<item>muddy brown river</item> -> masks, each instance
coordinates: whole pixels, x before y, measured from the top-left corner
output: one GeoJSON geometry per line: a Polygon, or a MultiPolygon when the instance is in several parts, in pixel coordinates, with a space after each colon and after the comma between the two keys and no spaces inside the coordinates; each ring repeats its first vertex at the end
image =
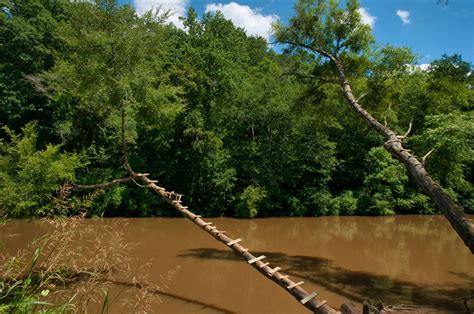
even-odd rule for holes
{"type": "MultiPolygon", "coordinates": [[[[303,280],[305,289],[311,292],[317,290],[319,297],[337,309],[346,298],[359,305],[364,300],[382,300],[386,304],[408,304],[440,311],[462,313],[466,311],[462,302],[451,300],[474,295],[474,258],[442,216],[396,216],[391,217],[333,217],[311,218],[277,218],[246,220],[223,218],[209,219],[221,230],[226,230],[231,237],[243,239],[242,244],[256,256],[263,254],[272,265],[278,266],[295,281],[303,280]]],[[[109,297],[109,313],[128,313],[134,310],[131,299],[135,293],[133,286],[139,284],[141,280],[154,284],[156,298],[147,305],[149,312],[160,313],[307,313],[308,311],[280,287],[266,279],[238,256],[187,220],[175,218],[138,218],[134,219],[88,219],[77,228],[87,228],[84,239],[76,242],[75,248],[93,245],[94,237],[108,229],[106,238],[115,238],[113,231],[120,230],[121,243],[132,244],[128,252],[129,277],[112,279],[109,297]]],[[[26,247],[31,240],[51,230],[40,221],[12,220],[0,228],[0,240],[11,254],[26,247]]],[[[89,312],[97,312],[101,308],[91,303],[89,312]]],[[[474,300],[470,300],[469,306],[474,310],[474,300]]]]}

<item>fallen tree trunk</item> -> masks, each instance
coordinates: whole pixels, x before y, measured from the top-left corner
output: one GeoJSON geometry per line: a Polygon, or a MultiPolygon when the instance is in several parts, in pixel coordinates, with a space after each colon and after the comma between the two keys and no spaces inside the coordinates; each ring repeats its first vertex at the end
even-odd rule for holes
{"type": "Polygon", "coordinates": [[[404,136],[399,136],[392,130],[378,121],[359,104],[359,100],[354,97],[351,87],[345,75],[344,67],[338,56],[309,44],[303,42],[287,40],[286,39],[279,42],[305,49],[328,59],[335,65],[338,77],[338,80],[324,78],[320,81],[324,83],[335,83],[340,85],[344,97],[361,118],[374,130],[383,136],[386,140],[384,147],[391,153],[393,157],[403,163],[410,173],[419,187],[428,195],[435,204],[436,208],[445,216],[453,228],[458,234],[469,249],[474,255],[474,225],[464,214],[464,210],[451,199],[443,190],[431,177],[426,170],[423,163],[419,161],[416,157],[403,147],[402,140],[409,132],[404,136]]]}
{"type": "Polygon", "coordinates": [[[128,149],[125,137],[125,114],[122,107],[121,120],[121,134],[123,150],[124,165],[130,177],[118,179],[106,183],[90,185],[73,185],[73,189],[78,190],[100,189],[110,187],[119,184],[127,183],[131,181],[142,187],[148,188],[163,198],[184,216],[213,237],[224,244],[242,257],[250,265],[266,277],[276,283],[283,288],[295,298],[303,305],[314,313],[327,314],[334,314],[338,312],[325,302],[316,300],[317,292],[309,293],[302,287],[303,281],[295,282],[290,279],[288,275],[282,275],[280,267],[269,267],[270,263],[264,261],[265,256],[256,257],[250,252],[249,248],[244,248],[240,243],[243,239],[232,239],[226,235],[226,231],[218,230],[217,226],[213,226],[211,222],[207,222],[203,219],[189,210],[187,206],[183,206],[181,202],[182,195],[174,192],[169,192],[164,188],[157,185],[157,181],[148,178],[148,174],[136,173],[130,165],[128,159],[128,149]],[[140,180],[145,185],[139,185],[134,179],[140,180]]]}
{"type": "MultiPolygon", "coordinates": [[[[148,188],[163,198],[186,218],[190,220],[199,227],[220,242],[224,243],[229,248],[241,256],[250,265],[267,278],[276,283],[283,288],[303,305],[314,313],[325,314],[332,314],[339,313],[325,302],[316,300],[317,292],[309,293],[302,287],[303,281],[295,282],[281,272],[282,268],[275,266],[270,267],[270,262],[264,261],[265,256],[254,256],[249,249],[241,245],[242,239],[233,239],[226,235],[226,231],[220,230],[210,222],[206,222],[201,216],[195,214],[182,204],[181,199],[182,195],[174,192],[170,192],[156,184],[157,181],[149,179],[147,174],[135,173],[130,167],[131,173],[130,177],[115,180],[106,183],[90,185],[73,185],[73,189],[78,190],[87,190],[107,188],[117,184],[127,183],[135,179],[140,180],[144,187],[148,188]]],[[[345,302],[341,307],[345,309],[345,313],[352,313],[347,310],[348,307],[345,302]]]]}
{"type": "Polygon", "coordinates": [[[213,226],[211,222],[207,222],[199,216],[190,211],[187,206],[183,206],[181,202],[181,195],[173,192],[168,192],[163,188],[155,184],[156,181],[150,180],[147,176],[139,175],[140,180],[150,189],[161,196],[184,216],[213,237],[220,242],[224,243],[228,247],[241,256],[254,268],[268,279],[276,283],[283,288],[295,298],[303,305],[314,313],[337,313],[337,311],[331,307],[324,301],[317,301],[315,292],[311,294],[301,287],[302,281],[296,283],[287,276],[280,272],[281,267],[270,267],[270,263],[264,261],[265,256],[261,256],[257,257],[252,254],[249,249],[241,245],[241,239],[233,239],[227,236],[225,231],[218,230],[216,226],[213,226]]]}
{"type": "Polygon", "coordinates": [[[354,96],[350,85],[345,76],[343,65],[338,59],[329,54],[322,52],[327,57],[331,59],[336,65],[343,94],[351,106],[364,121],[373,129],[383,136],[386,141],[384,146],[392,155],[395,158],[404,164],[416,182],[422,189],[433,201],[438,209],[447,219],[451,225],[461,238],[474,255],[474,224],[465,217],[463,209],[453,201],[431,177],[426,170],[423,163],[419,161],[416,157],[403,147],[402,142],[404,136],[400,136],[386,126],[381,124],[360,105],[354,96]]]}

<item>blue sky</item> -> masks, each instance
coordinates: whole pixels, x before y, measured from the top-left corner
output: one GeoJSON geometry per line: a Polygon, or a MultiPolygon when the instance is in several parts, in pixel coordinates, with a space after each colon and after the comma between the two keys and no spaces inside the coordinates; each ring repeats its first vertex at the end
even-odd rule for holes
{"type": "MultiPolygon", "coordinates": [[[[474,63],[474,0],[449,0],[447,5],[437,4],[437,0],[359,0],[363,10],[362,14],[367,22],[372,24],[372,29],[378,43],[409,47],[420,56],[419,64],[429,63],[444,54],[450,55],[456,53],[461,54],[464,60],[474,63]]],[[[169,9],[176,13],[170,20],[176,24],[180,24],[177,17],[184,14],[189,7],[193,6],[200,15],[207,11],[214,11],[219,10],[236,24],[246,29],[249,34],[257,34],[268,38],[269,27],[272,21],[278,20],[285,24],[294,13],[293,8],[295,1],[287,0],[236,0],[232,1],[216,0],[120,0],[121,3],[131,4],[140,12],[161,4],[162,8],[169,9]]]]}

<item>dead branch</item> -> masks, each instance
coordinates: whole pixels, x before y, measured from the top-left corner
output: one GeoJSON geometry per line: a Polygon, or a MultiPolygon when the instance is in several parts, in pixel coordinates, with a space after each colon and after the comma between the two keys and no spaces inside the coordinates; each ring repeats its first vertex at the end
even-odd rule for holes
{"type": "Polygon", "coordinates": [[[363,98],[369,94],[367,93],[362,93],[357,99],[356,101],[358,102],[363,98]]]}
{"type": "Polygon", "coordinates": [[[407,132],[402,136],[396,136],[400,139],[405,139],[410,133],[412,129],[412,125],[413,119],[411,119],[410,123],[409,121],[409,126],[407,132]]]}
{"type": "Polygon", "coordinates": [[[128,156],[128,148],[125,136],[125,110],[124,105],[122,105],[121,114],[121,135],[122,145],[123,151],[124,165],[130,175],[134,176],[134,172],[131,167],[129,163],[128,156]]]}
{"type": "Polygon", "coordinates": [[[459,301],[463,301],[463,303],[467,311],[466,313],[470,314],[471,312],[471,311],[468,305],[468,301],[472,299],[474,299],[474,294],[473,296],[463,297],[451,300],[452,301],[454,302],[459,301]]]}
{"type": "Polygon", "coordinates": [[[422,158],[422,163],[424,167],[427,158],[434,150],[434,148],[432,149],[425,154],[422,158]]]}
{"type": "Polygon", "coordinates": [[[89,190],[95,190],[108,188],[114,186],[114,185],[125,184],[135,179],[140,177],[150,175],[147,173],[142,174],[140,173],[134,173],[133,175],[125,178],[119,179],[115,179],[109,182],[99,184],[85,185],[76,184],[72,184],[72,190],[76,191],[89,190]]]}
{"type": "Polygon", "coordinates": [[[130,177],[119,179],[112,180],[112,181],[100,184],[84,185],[72,184],[72,189],[75,191],[88,190],[92,190],[103,189],[111,187],[115,185],[124,184],[129,182],[134,179],[131,175],[130,177]]]}

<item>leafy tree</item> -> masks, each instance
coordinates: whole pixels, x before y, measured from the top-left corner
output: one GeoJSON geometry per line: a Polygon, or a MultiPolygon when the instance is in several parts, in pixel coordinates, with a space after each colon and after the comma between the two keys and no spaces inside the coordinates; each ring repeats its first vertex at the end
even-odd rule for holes
{"type": "Polygon", "coordinates": [[[427,116],[426,127],[421,134],[415,136],[412,140],[416,148],[420,151],[429,152],[432,148],[432,152],[426,159],[427,167],[447,190],[449,194],[466,208],[470,213],[474,208],[474,187],[472,183],[472,177],[474,162],[474,144],[474,112],[462,113],[457,110],[446,115],[435,115],[427,116]]]}
{"type": "Polygon", "coordinates": [[[39,142],[44,142],[46,138],[52,135],[51,128],[51,122],[55,113],[55,105],[49,97],[50,92],[44,80],[39,78],[38,74],[45,70],[49,70],[54,64],[54,53],[60,46],[60,42],[54,33],[59,21],[66,17],[67,3],[63,1],[54,1],[54,2],[38,0],[13,0],[0,2],[0,123],[7,125],[13,130],[18,131],[26,123],[34,120],[38,122],[39,142]]]}
{"type": "MultiPolygon", "coordinates": [[[[63,22],[58,29],[58,35],[64,43],[64,52],[53,67],[45,76],[55,90],[55,97],[61,109],[56,125],[68,149],[84,151],[90,156],[91,168],[88,172],[82,174],[86,182],[95,182],[117,177],[122,163],[121,129],[123,123],[125,139],[130,146],[137,142],[137,138],[141,142],[148,142],[148,136],[162,136],[173,132],[171,127],[177,115],[183,108],[179,88],[171,84],[169,76],[164,70],[170,57],[168,49],[165,44],[169,32],[167,27],[163,26],[163,19],[159,16],[149,13],[139,18],[131,7],[118,5],[113,2],[81,3],[75,4],[69,20],[63,22]]],[[[157,147],[151,152],[142,151],[139,155],[131,154],[130,159],[132,163],[143,164],[143,159],[155,158],[154,153],[161,148],[157,147]]],[[[152,140],[155,144],[164,138],[159,137],[152,140]]]]}

